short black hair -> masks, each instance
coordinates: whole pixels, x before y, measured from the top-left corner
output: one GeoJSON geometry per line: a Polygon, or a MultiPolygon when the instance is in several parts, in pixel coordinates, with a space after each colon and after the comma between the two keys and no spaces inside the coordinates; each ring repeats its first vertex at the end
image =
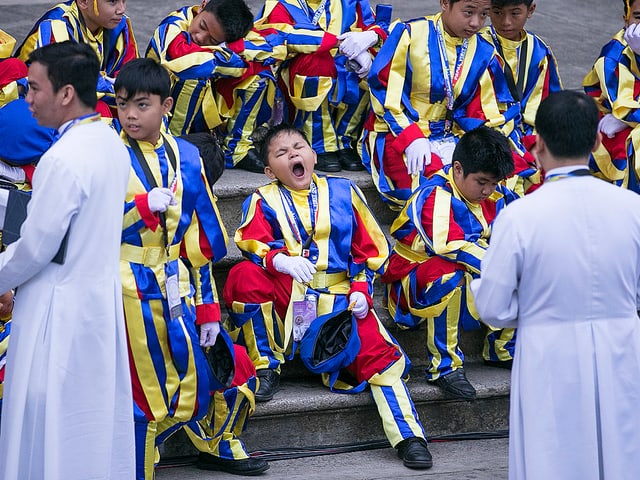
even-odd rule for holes
{"type": "Polygon", "coordinates": [[[514,6],[518,5],[523,4],[528,8],[530,7],[534,0],[491,0],[491,6],[493,7],[502,8],[508,6],[514,6]]]}
{"type": "Polygon", "coordinates": [[[253,27],[253,15],[244,0],[210,0],[203,6],[203,11],[209,12],[215,16],[224,30],[225,36],[225,42],[233,42],[246,36],[253,27]]]}
{"type": "Polygon", "coordinates": [[[118,73],[114,86],[114,91],[118,94],[122,89],[126,94],[126,101],[139,93],[146,93],[160,96],[161,103],[171,94],[171,80],[169,74],[165,68],[151,58],[146,57],[131,60],[125,63],[118,73]]]}
{"type": "Polygon", "coordinates": [[[30,53],[28,63],[30,64],[36,62],[46,67],[48,78],[52,85],[53,91],[57,92],[66,85],[72,85],[80,101],[88,107],[95,109],[97,104],[97,83],[100,70],[100,64],[97,56],[93,49],[86,43],[78,43],[68,40],[62,42],[50,44],[39,48],[30,53]]]}
{"type": "Polygon", "coordinates": [[[280,124],[270,127],[259,141],[254,141],[257,151],[265,166],[269,166],[268,152],[269,154],[269,148],[273,140],[280,135],[284,133],[295,134],[299,134],[309,146],[310,144],[305,134],[299,129],[286,123],[280,123],[280,124]]]}
{"type": "Polygon", "coordinates": [[[197,147],[204,166],[205,174],[208,182],[211,188],[224,172],[225,166],[225,162],[224,153],[220,145],[216,136],[208,132],[195,132],[197,133],[184,134],[179,137],[192,144],[197,147]]]}
{"type": "Polygon", "coordinates": [[[563,158],[577,158],[589,155],[595,145],[597,134],[599,118],[598,109],[594,99],[583,93],[574,91],[566,90],[552,93],[542,101],[538,108],[535,120],[535,126],[537,133],[544,141],[552,155],[563,158]]]}
{"type": "Polygon", "coordinates": [[[463,134],[453,152],[452,160],[459,161],[462,167],[464,177],[472,173],[477,173],[481,172],[489,174],[496,178],[501,180],[511,175],[514,169],[513,155],[507,138],[499,131],[483,125],[463,134]]]}

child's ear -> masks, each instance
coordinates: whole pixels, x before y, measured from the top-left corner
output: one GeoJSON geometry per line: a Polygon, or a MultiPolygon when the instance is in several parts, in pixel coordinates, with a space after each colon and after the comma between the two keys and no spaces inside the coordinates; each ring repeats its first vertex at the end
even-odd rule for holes
{"type": "Polygon", "coordinates": [[[271,170],[270,166],[266,165],[264,171],[265,175],[272,180],[276,179],[276,177],[272,170],[271,170]]]}
{"type": "Polygon", "coordinates": [[[163,112],[165,115],[169,113],[170,112],[173,105],[173,98],[171,97],[167,97],[162,103],[163,112]]]}
{"type": "Polygon", "coordinates": [[[530,6],[528,10],[528,13],[527,18],[531,18],[533,14],[535,11],[536,7],[536,3],[534,1],[530,6]]]}

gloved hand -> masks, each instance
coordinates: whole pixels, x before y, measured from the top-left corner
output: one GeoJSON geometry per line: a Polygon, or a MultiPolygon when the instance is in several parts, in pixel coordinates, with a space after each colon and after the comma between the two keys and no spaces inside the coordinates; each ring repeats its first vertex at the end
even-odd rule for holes
{"type": "Polygon", "coordinates": [[[316,271],[316,266],[306,258],[299,256],[290,256],[280,253],[273,257],[273,266],[278,272],[290,275],[295,280],[300,283],[308,282],[313,279],[313,275],[316,271]]]}
{"type": "Polygon", "coordinates": [[[147,200],[148,206],[151,212],[165,212],[170,205],[176,205],[174,194],[169,188],[155,187],[147,194],[147,200]]]}
{"type": "Polygon", "coordinates": [[[342,34],[337,37],[341,42],[339,48],[339,52],[347,56],[348,58],[353,59],[361,53],[367,50],[378,42],[379,36],[373,31],[365,31],[363,32],[347,32],[342,34]]]}
{"type": "Polygon", "coordinates": [[[599,121],[598,129],[609,138],[613,138],[617,133],[628,127],[626,123],[620,120],[610,113],[608,113],[599,121]]]}
{"type": "Polygon", "coordinates": [[[220,331],[220,322],[208,322],[200,325],[200,346],[205,347],[210,347],[214,345],[217,337],[220,331]]]}
{"type": "Polygon", "coordinates": [[[349,305],[354,304],[351,311],[357,319],[363,319],[368,314],[369,308],[368,302],[366,296],[362,292],[354,291],[349,297],[349,305]]]}
{"type": "Polygon", "coordinates": [[[12,166],[0,160],[0,177],[3,177],[8,180],[15,183],[21,183],[25,181],[25,174],[23,169],[19,167],[12,166]]]}
{"type": "Polygon", "coordinates": [[[407,163],[407,171],[409,175],[422,174],[425,165],[429,165],[431,162],[431,147],[428,139],[424,138],[418,138],[413,141],[406,147],[405,152],[407,163]]]}
{"type": "Polygon", "coordinates": [[[640,24],[632,24],[625,28],[624,38],[627,43],[633,52],[640,55],[640,24]]]}
{"type": "Polygon", "coordinates": [[[366,77],[370,70],[372,63],[371,55],[365,50],[354,58],[353,61],[357,62],[360,67],[358,69],[354,70],[358,77],[362,78],[366,77]]]}

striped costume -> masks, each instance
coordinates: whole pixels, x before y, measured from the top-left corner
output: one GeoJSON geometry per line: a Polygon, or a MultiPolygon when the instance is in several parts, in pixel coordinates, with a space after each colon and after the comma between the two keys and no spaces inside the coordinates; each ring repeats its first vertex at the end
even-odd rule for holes
{"type": "MultiPolygon", "coordinates": [[[[470,280],[479,276],[481,260],[487,248],[494,218],[507,203],[517,198],[513,192],[501,185],[490,197],[480,204],[469,203],[462,197],[453,180],[450,166],[446,166],[415,191],[392,225],[391,233],[397,240],[382,279],[387,285],[388,308],[395,322],[402,328],[414,328],[426,320],[428,360],[427,379],[434,380],[463,366],[464,356],[458,345],[460,325],[466,329],[476,329],[481,326],[469,289],[470,280]]],[[[499,330],[488,327],[483,354],[486,360],[503,361],[511,359],[515,345],[515,331],[511,329],[499,330]]]]}
{"type": "Polygon", "coordinates": [[[368,0],[324,0],[320,1],[302,0],[267,0],[261,11],[256,17],[255,27],[262,32],[271,43],[286,46],[287,61],[281,65],[279,79],[280,85],[286,93],[286,99],[291,109],[292,125],[302,130],[310,141],[313,149],[319,154],[355,148],[361,135],[362,127],[369,101],[368,91],[356,74],[347,70],[345,64],[347,58],[337,52],[338,43],[337,36],[345,32],[372,30],[382,39],[386,38],[386,31],[375,23],[375,18],[368,0]]]}
{"type": "Polygon", "coordinates": [[[162,21],[155,31],[146,52],[146,56],[154,59],[163,65],[171,74],[173,83],[172,92],[174,103],[169,129],[174,135],[211,130],[218,127],[224,139],[223,149],[225,153],[226,165],[229,169],[242,160],[253,145],[251,136],[255,128],[267,122],[271,116],[271,108],[275,95],[275,78],[269,66],[274,63],[273,50],[263,37],[252,30],[245,38],[224,46],[201,46],[194,43],[187,31],[200,6],[186,7],[174,11],[162,21]]]}
{"type": "MultiPolygon", "coordinates": [[[[93,33],[87,28],[74,0],[70,0],[63,3],[59,3],[47,11],[35,24],[20,47],[16,51],[15,56],[26,62],[30,53],[37,48],[53,43],[69,40],[90,45],[98,57],[101,67],[101,75],[97,85],[98,97],[110,107],[115,108],[114,94],[111,82],[104,77],[114,78],[125,62],[138,57],[137,45],[129,18],[124,16],[116,28],[109,30],[100,28],[97,33],[93,33]]],[[[106,110],[100,113],[107,114],[106,110]]]]}
{"type": "MultiPolygon", "coordinates": [[[[303,299],[305,294],[317,296],[318,316],[346,308],[349,294],[357,290],[365,294],[371,307],[372,282],[376,273],[380,272],[388,254],[388,243],[367,205],[362,193],[351,181],[343,178],[313,175],[314,186],[310,190],[292,191],[276,182],[261,187],[244,202],[242,221],[234,239],[247,259],[231,268],[223,293],[225,303],[230,310],[230,319],[237,341],[245,345],[257,369],[269,368],[279,370],[287,354],[293,355],[298,345],[292,341],[292,301],[303,299]],[[280,252],[300,256],[302,246],[311,233],[308,256],[318,269],[308,287],[293,281],[292,277],[278,272],[273,268],[273,257],[280,252]]],[[[357,321],[361,347],[354,361],[347,369],[353,378],[353,383],[339,380],[335,385],[335,391],[343,391],[367,381],[383,421],[383,426],[390,443],[394,446],[404,439],[414,436],[424,438],[424,433],[402,378],[409,364],[400,347],[371,309],[366,317],[357,321]]],[[[323,373],[323,381],[328,385],[328,375],[323,373]]]]}
{"type": "Polygon", "coordinates": [[[583,85],[585,92],[596,100],[602,115],[610,113],[629,126],[611,138],[603,134],[601,146],[591,155],[589,166],[594,175],[612,183],[638,191],[638,168],[635,161],[636,152],[640,147],[640,131],[637,127],[640,123],[640,68],[638,64],[640,57],[631,50],[624,39],[624,29],[616,33],[612,40],[603,47],[591,70],[584,78],[583,85]]]}
{"type": "Polygon", "coordinates": [[[6,360],[6,356],[10,334],[11,324],[10,319],[6,319],[4,320],[0,320],[0,415],[2,410],[3,387],[5,371],[6,360]]]}
{"type": "MultiPolygon", "coordinates": [[[[403,151],[413,140],[425,137],[431,140],[449,139],[452,143],[465,132],[483,124],[500,129],[512,142],[518,151],[522,152],[519,131],[516,127],[519,115],[518,107],[509,91],[502,68],[502,64],[493,46],[479,35],[475,35],[466,40],[448,35],[442,27],[441,13],[405,22],[396,22],[374,61],[368,78],[371,95],[372,110],[365,124],[362,153],[364,164],[371,173],[382,198],[395,210],[399,210],[417,187],[426,181],[428,176],[441,166],[439,157],[433,156],[433,164],[426,168],[423,175],[409,176],[403,151]],[[445,76],[447,65],[453,88],[451,122],[447,123],[447,100],[445,76]],[[441,54],[441,43],[445,45],[446,57],[441,54]],[[447,125],[451,126],[451,132],[447,135],[447,125]]],[[[523,165],[516,173],[531,166],[523,165]]]]}
{"type": "Polygon", "coordinates": [[[255,371],[246,353],[239,349],[236,353],[236,377],[229,391],[217,392],[211,397],[208,365],[196,332],[196,324],[220,320],[220,310],[211,269],[212,261],[220,260],[226,253],[226,232],[221,222],[214,198],[207,184],[197,149],[185,141],[164,135],[156,146],[142,141],[137,145],[158,186],[175,188],[176,206],[170,206],[165,214],[166,231],[161,224],[160,218],[149,211],[145,194],[153,188],[144,172],[144,166],[127,138],[123,135],[130,152],[132,166],[125,206],[121,250],[121,270],[124,306],[129,345],[135,409],[137,478],[151,480],[153,476],[155,448],[170,435],[189,422],[188,431],[199,434],[198,448],[213,454],[230,459],[248,458],[243,446],[236,436],[243,428],[256,386],[255,371]],[[179,291],[183,313],[180,317],[171,319],[164,283],[172,265],[178,270],[179,291]],[[219,428],[223,418],[229,419],[224,432],[219,428]]]}

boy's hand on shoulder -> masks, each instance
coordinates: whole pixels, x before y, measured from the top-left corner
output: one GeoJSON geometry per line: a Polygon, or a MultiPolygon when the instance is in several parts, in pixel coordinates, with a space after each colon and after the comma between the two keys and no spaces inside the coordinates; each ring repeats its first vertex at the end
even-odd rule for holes
{"type": "Polygon", "coordinates": [[[640,54],[640,24],[632,24],[627,27],[624,34],[624,38],[627,43],[631,49],[635,54],[640,54]]]}
{"type": "Polygon", "coordinates": [[[300,283],[308,282],[312,280],[313,276],[316,272],[316,266],[307,259],[300,256],[290,256],[280,253],[273,257],[273,266],[277,271],[291,276],[292,278],[300,283]]]}

